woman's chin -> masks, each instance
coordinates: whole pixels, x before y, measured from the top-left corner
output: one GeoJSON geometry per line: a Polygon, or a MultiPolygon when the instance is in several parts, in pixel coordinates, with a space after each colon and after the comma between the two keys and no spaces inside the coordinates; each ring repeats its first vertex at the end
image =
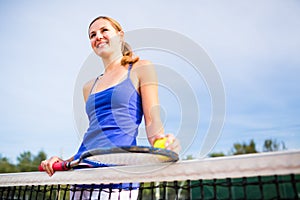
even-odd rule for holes
{"type": "Polygon", "coordinates": [[[102,58],[107,57],[110,53],[104,49],[98,49],[94,50],[94,51],[98,56],[102,58]]]}

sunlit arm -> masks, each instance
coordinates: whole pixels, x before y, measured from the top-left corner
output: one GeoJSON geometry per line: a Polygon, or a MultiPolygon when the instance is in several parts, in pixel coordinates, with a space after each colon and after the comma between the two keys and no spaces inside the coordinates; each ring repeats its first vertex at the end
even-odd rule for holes
{"type": "Polygon", "coordinates": [[[139,81],[141,97],[142,97],[142,104],[144,115],[145,124],[147,136],[151,146],[157,138],[163,137],[164,133],[164,129],[161,121],[160,114],[160,108],[158,94],[158,84],[157,75],[154,67],[152,63],[148,61],[139,61],[137,70],[139,81]]]}

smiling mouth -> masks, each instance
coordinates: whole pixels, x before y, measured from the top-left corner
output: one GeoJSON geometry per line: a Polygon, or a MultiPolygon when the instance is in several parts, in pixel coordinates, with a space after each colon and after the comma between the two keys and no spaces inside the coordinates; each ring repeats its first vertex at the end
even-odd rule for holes
{"type": "Polygon", "coordinates": [[[107,42],[103,42],[103,43],[96,44],[98,45],[95,47],[99,48],[102,48],[108,45],[107,42]]]}

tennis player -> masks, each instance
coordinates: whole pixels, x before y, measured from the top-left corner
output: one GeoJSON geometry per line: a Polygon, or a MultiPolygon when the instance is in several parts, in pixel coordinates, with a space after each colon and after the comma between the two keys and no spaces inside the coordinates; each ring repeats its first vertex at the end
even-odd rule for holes
{"type": "MultiPolygon", "coordinates": [[[[160,108],[158,94],[158,82],[155,68],[150,61],[140,59],[134,55],[130,47],[124,40],[124,31],[118,22],[110,17],[100,16],[95,19],[90,23],[88,31],[91,46],[95,53],[102,59],[105,69],[103,74],[99,75],[85,84],[83,88],[83,94],[86,105],[86,110],[89,120],[89,126],[77,153],[66,161],[71,161],[79,158],[82,153],[88,150],[97,148],[136,145],[136,140],[138,132],[138,128],[144,115],[145,127],[149,143],[153,146],[155,140],[166,137],[166,149],[174,151],[178,153],[180,149],[179,141],[171,134],[165,134],[164,130],[160,117],[160,108]]],[[[52,163],[62,161],[60,157],[54,156],[49,159],[41,162],[43,168],[51,177],[54,173],[52,167],[52,163]]],[[[130,198],[133,198],[133,193],[130,198]]]]}

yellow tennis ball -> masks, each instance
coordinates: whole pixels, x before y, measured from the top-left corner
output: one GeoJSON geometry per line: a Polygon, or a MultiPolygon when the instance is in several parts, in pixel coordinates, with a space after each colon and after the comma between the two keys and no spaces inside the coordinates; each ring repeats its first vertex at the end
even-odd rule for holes
{"type": "Polygon", "coordinates": [[[154,143],[154,147],[157,148],[165,148],[165,144],[167,140],[167,138],[165,137],[163,138],[157,139],[154,143]]]}

